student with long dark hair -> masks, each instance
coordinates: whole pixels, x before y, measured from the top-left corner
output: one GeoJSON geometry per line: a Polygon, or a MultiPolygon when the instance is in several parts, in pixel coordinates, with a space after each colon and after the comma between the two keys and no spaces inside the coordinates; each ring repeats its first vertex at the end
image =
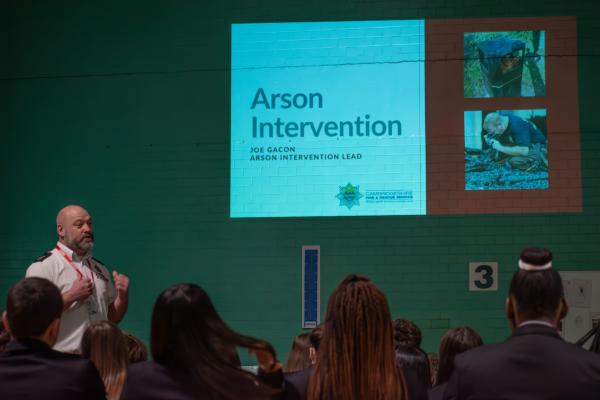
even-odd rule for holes
{"type": "Polygon", "coordinates": [[[429,361],[426,353],[420,348],[422,339],[421,331],[415,323],[407,319],[397,319],[393,321],[394,340],[396,359],[398,365],[402,371],[405,380],[407,392],[407,397],[411,400],[427,400],[428,395],[428,391],[431,386],[431,379],[429,361]]]}
{"type": "Polygon", "coordinates": [[[483,342],[479,334],[472,328],[467,326],[449,329],[443,336],[441,340],[439,354],[440,358],[439,367],[436,380],[436,386],[429,391],[429,400],[441,400],[447,383],[454,368],[454,358],[459,354],[476,347],[483,345],[483,342]]]}
{"type": "Polygon", "coordinates": [[[329,299],[324,325],[324,333],[317,355],[317,361],[309,381],[308,400],[401,400],[406,398],[403,377],[396,365],[391,317],[386,297],[377,286],[367,278],[355,275],[348,275],[335,289],[329,299]]]}
{"type": "Polygon", "coordinates": [[[277,390],[261,382],[269,383],[273,387],[281,386],[283,378],[280,364],[276,362],[274,350],[269,343],[233,332],[219,316],[206,292],[196,284],[179,284],[169,288],[160,294],[154,306],[151,327],[151,351],[154,361],[139,362],[130,366],[126,383],[122,396],[123,400],[142,399],[146,400],[159,399],[220,399],[264,399],[271,395],[276,394],[277,390]],[[255,376],[240,368],[235,346],[250,349],[256,353],[260,367],[259,378],[262,377],[262,382],[255,376]]]}
{"type": "Polygon", "coordinates": [[[428,400],[428,391],[431,386],[431,381],[429,361],[426,353],[420,348],[409,345],[396,344],[395,349],[396,359],[398,366],[402,371],[406,384],[407,397],[411,400],[428,400]]]}

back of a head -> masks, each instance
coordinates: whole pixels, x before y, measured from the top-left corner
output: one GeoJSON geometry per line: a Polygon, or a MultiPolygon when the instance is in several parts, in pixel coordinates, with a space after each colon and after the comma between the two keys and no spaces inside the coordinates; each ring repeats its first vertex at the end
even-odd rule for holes
{"type": "Polygon", "coordinates": [[[308,399],[313,400],[331,400],[344,399],[349,400],[368,399],[373,400],[402,399],[404,395],[401,376],[396,367],[395,361],[391,320],[387,299],[381,290],[367,278],[355,275],[349,275],[336,287],[329,299],[324,325],[324,334],[320,346],[314,371],[310,381],[308,399]]]}
{"type": "Polygon", "coordinates": [[[549,250],[540,248],[526,248],[521,253],[519,263],[519,269],[514,273],[510,285],[509,294],[517,304],[520,319],[527,320],[551,318],[555,316],[560,304],[561,299],[564,294],[562,280],[559,273],[552,266],[552,254],[549,250]]]}
{"type": "Polygon", "coordinates": [[[175,285],[162,292],[156,300],[152,316],[151,331],[151,350],[154,360],[171,370],[187,381],[189,385],[195,389],[197,395],[207,395],[211,398],[260,398],[266,395],[273,394],[273,390],[256,384],[252,375],[240,368],[236,346],[251,348],[260,347],[275,354],[274,350],[270,344],[235,332],[220,318],[207,293],[196,284],[187,283],[175,285]]]}
{"type": "Polygon", "coordinates": [[[323,336],[323,329],[322,325],[318,325],[317,327],[313,328],[314,329],[310,332],[309,339],[311,346],[316,350],[318,350],[323,336]]]}
{"type": "Polygon", "coordinates": [[[6,310],[8,322],[12,336],[17,339],[32,338],[37,338],[42,336],[53,321],[60,319],[63,307],[63,302],[61,294],[58,288],[47,279],[35,277],[23,278],[9,290],[7,297],[7,306],[6,310]]]}
{"type": "Polygon", "coordinates": [[[124,334],[127,346],[128,357],[128,361],[130,364],[145,361],[148,359],[147,349],[143,342],[137,337],[130,333],[124,332],[124,334]]]}
{"type": "Polygon", "coordinates": [[[295,337],[286,363],[284,368],[284,372],[289,373],[296,372],[305,369],[311,365],[309,354],[309,350],[311,346],[310,339],[309,340],[310,332],[303,332],[295,337]]]}
{"type": "MultiPolygon", "coordinates": [[[[220,354],[231,335],[230,331],[218,314],[206,292],[196,284],[180,284],[171,287],[162,292],[155,303],[152,317],[151,336],[151,350],[154,360],[167,366],[176,368],[193,360],[187,360],[192,352],[199,352],[211,356],[219,357],[219,354],[214,354],[217,346],[220,354]],[[218,339],[222,337],[222,342],[218,339]]],[[[230,345],[234,348],[235,344],[230,345]]]]}
{"type": "Polygon", "coordinates": [[[411,346],[416,348],[420,348],[422,339],[421,331],[415,323],[409,320],[405,319],[397,319],[393,321],[394,335],[394,341],[397,346],[403,345],[407,346],[411,346]]]}
{"type": "Polygon", "coordinates": [[[407,394],[410,399],[427,399],[427,394],[428,390],[431,386],[431,381],[429,360],[426,353],[422,349],[409,345],[396,345],[395,349],[396,359],[398,366],[402,371],[406,384],[407,394]]]}
{"type": "Polygon", "coordinates": [[[119,398],[125,381],[128,362],[128,355],[126,339],[124,335],[118,326],[111,321],[94,321],[90,323],[83,334],[81,346],[82,352],[82,356],[91,360],[98,370],[106,388],[107,395],[107,399],[111,400],[119,398]]]}
{"type": "Polygon", "coordinates": [[[449,379],[454,367],[454,358],[459,354],[476,347],[483,345],[483,342],[479,334],[472,328],[466,326],[462,327],[452,328],[447,331],[441,339],[440,348],[440,358],[436,384],[442,384],[449,379]]]}

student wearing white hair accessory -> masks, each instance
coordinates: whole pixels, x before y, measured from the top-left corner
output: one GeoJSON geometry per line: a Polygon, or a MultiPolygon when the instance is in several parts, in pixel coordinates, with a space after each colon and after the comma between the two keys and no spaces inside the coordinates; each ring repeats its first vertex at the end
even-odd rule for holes
{"type": "Polygon", "coordinates": [[[458,355],[455,359],[455,368],[444,393],[444,399],[505,399],[518,400],[547,399],[590,400],[600,398],[600,356],[566,342],[559,335],[558,326],[568,311],[560,275],[552,266],[552,254],[549,250],[540,248],[526,248],[521,253],[517,270],[513,275],[506,304],[506,315],[513,334],[503,343],[482,346],[458,355]]]}

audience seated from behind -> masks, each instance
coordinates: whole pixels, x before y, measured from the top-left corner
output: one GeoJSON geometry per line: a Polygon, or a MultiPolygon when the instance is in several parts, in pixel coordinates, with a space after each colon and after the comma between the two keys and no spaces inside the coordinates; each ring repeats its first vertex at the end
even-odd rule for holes
{"type": "Polygon", "coordinates": [[[407,398],[401,371],[396,367],[391,317],[386,297],[377,286],[367,278],[355,275],[349,275],[336,287],[329,299],[323,329],[323,336],[317,352],[317,361],[303,382],[299,381],[286,386],[289,390],[287,399],[305,399],[300,394],[307,392],[306,398],[310,400],[402,400],[407,398]]]}
{"type": "Polygon", "coordinates": [[[187,399],[265,399],[278,393],[283,383],[283,375],[280,364],[276,362],[274,350],[269,343],[239,334],[231,330],[219,316],[206,292],[196,284],[178,284],[162,292],[155,303],[152,316],[151,329],[151,350],[153,361],[140,362],[130,365],[121,400],[187,399]],[[231,351],[237,346],[247,348],[256,354],[259,366],[259,378],[239,367],[239,358],[233,357],[231,351]]]}
{"type": "Polygon", "coordinates": [[[502,399],[521,400],[544,399],[590,400],[600,398],[600,356],[566,342],[559,335],[558,326],[568,312],[561,277],[552,264],[552,255],[549,250],[537,248],[527,248],[522,251],[518,263],[518,269],[513,275],[506,304],[506,314],[513,333],[509,339],[501,343],[481,346],[456,356],[453,371],[444,392],[444,399],[502,399]]]}
{"type": "Polygon", "coordinates": [[[63,353],[52,350],[51,346],[57,341],[60,319],[63,309],[63,301],[59,289],[47,279],[30,277],[21,280],[10,289],[7,298],[6,310],[3,314],[3,324],[13,339],[7,345],[4,353],[0,354],[0,398],[8,400],[27,399],[66,400],[105,400],[105,390],[101,379],[93,364],[77,355],[63,353]]]}
{"type": "MultiPolygon", "coordinates": [[[[51,350],[58,335],[63,304],[60,292],[50,281],[40,278],[24,278],[10,289],[2,321],[11,339],[3,352],[0,331],[0,396],[1,400],[26,398],[131,400],[140,399],[208,399],[363,400],[425,400],[431,380],[427,355],[420,349],[421,331],[408,319],[392,324],[386,297],[367,277],[348,275],[335,289],[329,299],[324,324],[305,335],[304,368],[284,377],[271,344],[232,331],[220,318],[205,291],[195,284],[177,284],[161,293],[154,306],[151,328],[151,349],[153,360],[148,362],[144,344],[133,338],[131,347],[117,326],[107,321],[91,322],[82,339],[82,357],[51,350]],[[256,354],[260,369],[257,377],[241,369],[237,347],[243,347],[256,354]],[[125,372],[129,359],[134,360],[125,372]]],[[[567,343],[559,336],[558,327],[568,310],[561,278],[552,265],[552,255],[547,249],[529,248],[523,250],[511,281],[506,306],[506,315],[513,332],[511,337],[503,343],[483,346],[480,336],[470,327],[449,329],[440,342],[440,363],[435,386],[429,393],[429,400],[496,399],[526,400],[551,398],[575,400],[597,399],[600,392],[600,356],[567,343]]]]}
{"type": "Polygon", "coordinates": [[[130,364],[147,360],[148,358],[146,346],[144,344],[141,340],[132,334],[127,332],[124,332],[125,339],[127,344],[128,359],[128,363],[130,364]]]}
{"type": "Polygon", "coordinates": [[[93,362],[99,372],[105,387],[107,400],[119,400],[125,380],[128,362],[128,357],[126,339],[119,327],[115,323],[105,320],[91,322],[86,329],[83,335],[81,345],[82,357],[86,358],[93,362]]]}
{"type": "Polygon", "coordinates": [[[310,332],[303,332],[296,336],[293,343],[286,363],[284,367],[284,373],[294,373],[309,367],[312,364],[310,358],[310,332]]]}
{"type": "Polygon", "coordinates": [[[436,386],[429,391],[429,400],[441,400],[448,380],[454,368],[454,358],[459,354],[476,347],[483,345],[480,335],[473,329],[469,327],[459,327],[449,329],[444,335],[441,340],[439,353],[440,357],[436,380],[436,386]]]}

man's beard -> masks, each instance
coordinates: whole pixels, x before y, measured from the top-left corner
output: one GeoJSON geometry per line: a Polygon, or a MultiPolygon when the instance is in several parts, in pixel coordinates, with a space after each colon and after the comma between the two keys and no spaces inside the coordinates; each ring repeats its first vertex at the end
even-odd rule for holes
{"type": "Polygon", "coordinates": [[[85,237],[80,240],[73,243],[72,250],[87,254],[90,253],[93,248],[94,244],[94,238],[93,234],[86,237],[85,237]],[[92,240],[87,240],[85,239],[90,239],[92,240]]]}

